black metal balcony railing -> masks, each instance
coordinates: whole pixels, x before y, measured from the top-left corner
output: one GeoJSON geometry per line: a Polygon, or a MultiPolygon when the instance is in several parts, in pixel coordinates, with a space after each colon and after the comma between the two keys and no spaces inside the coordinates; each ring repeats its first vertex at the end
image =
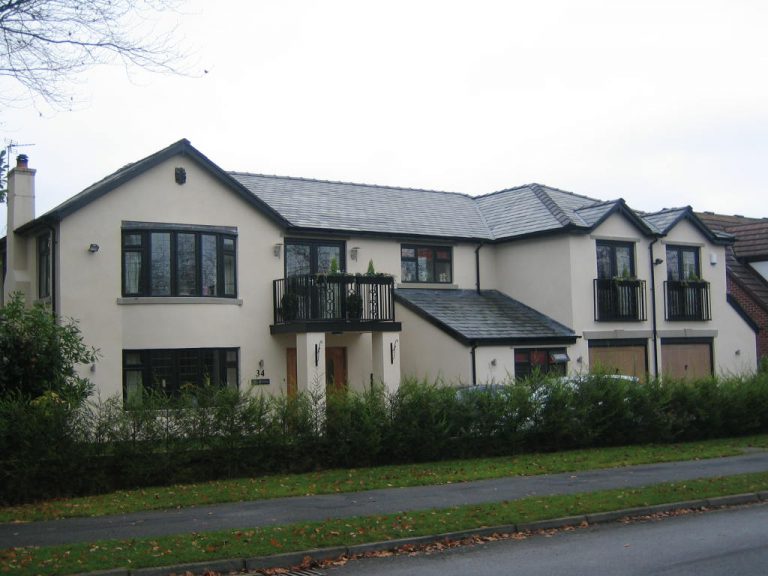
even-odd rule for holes
{"type": "Polygon", "coordinates": [[[394,280],[392,276],[310,275],[300,275],[273,281],[274,321],[276,325],[294,322],[330,321],[335,322],[394,322],[394,280]]]}
{"type": "Polygon", "coordinates": [[[645,280],[615,278],[617,279],[595,279],[593,283],[594,287],[594,312],[596,321],[641,321],[646,319],[645,292],[645,280]]]}
{"type": "Polygon", "coordinates": [[[665,303],[666,320],[677,321],[689,320],[694,321],[702,321],[711,320],[710,296],[709,283],[704,281],[664,281],[665,303]]]}

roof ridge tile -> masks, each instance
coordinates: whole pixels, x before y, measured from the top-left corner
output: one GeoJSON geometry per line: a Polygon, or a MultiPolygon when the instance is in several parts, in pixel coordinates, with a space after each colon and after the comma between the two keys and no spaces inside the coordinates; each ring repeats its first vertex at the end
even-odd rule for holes
{"type": "Polygon", "coordinates": [[[530,187],[539,201],[543,204],[552,215],[562,226],[566,226],[575,222],[568,216],[542,187],[538,184],[533,183],[530,187]]]}

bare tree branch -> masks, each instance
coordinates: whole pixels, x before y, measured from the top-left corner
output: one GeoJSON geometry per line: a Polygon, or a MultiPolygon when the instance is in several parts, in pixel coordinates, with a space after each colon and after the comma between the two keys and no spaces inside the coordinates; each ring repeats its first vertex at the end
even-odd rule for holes
{"type": "MultiPolygon", "coordinates": [[[[183,58],[173,40],[175,29],[156,31],[159,14],[174,12],[182,0],[0,0],[0,77],[14,81],[24,89],[33,101],[42,100],[56,109],[65,107],[70,100],[72,84],[78,74],[95,65],[121,62],[129,69],[133,67],[159,73],[178,72],[183,58]]],[[[4,93],[0,98],[0,103],[9,103],[13,98],[4,93]]]]}

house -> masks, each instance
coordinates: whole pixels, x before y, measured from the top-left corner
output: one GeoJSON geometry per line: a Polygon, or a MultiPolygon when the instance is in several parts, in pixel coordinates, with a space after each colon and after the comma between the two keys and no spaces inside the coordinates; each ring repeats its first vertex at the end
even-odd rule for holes
{"type": "Polygon", "coordinates": [[[758,358],[768,357],[768,219],[749,218],[704,212],[697,215],[709,228],[733,234],[735,240],[733,245],[726,247],[727,287],[728,295],[757,328],[757,352],[758,358]]]}
{"type": "Polygon", "coordinates": [[[462,194],[224,171],[185,139],[113,173],[38,218],[34,213],[34,173],[23,154],[9,175],[8,236],[1,241],[4,298],[16,290],[51,307],[55,313],[78,319],[85,341],[100,347],[101,360],[86,370],[102,395],[131,397],[150,387],[174,393],[188,384],[212,383],[277,394],[346,384],[360,390],[375,380],[394,390],[405,375],[465,384],[501,380],[533,372],[577,373],[598,365],[627,374],[690,377],[722,372],[735,373],[755,370],[754,329],[726,299],[725,258],[733,236],[710,230],[689,207],[641,215],[621,200],[602,201],[534,183],[477,197],[462,194]]]}

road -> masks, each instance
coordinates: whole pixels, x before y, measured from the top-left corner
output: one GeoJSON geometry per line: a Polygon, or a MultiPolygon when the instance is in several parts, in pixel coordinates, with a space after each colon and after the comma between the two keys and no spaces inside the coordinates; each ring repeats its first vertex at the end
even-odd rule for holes
{"type": "Polygon", "coordinates": [[[140,538],[183,533],[246,528],[339,518],[505,501],[534,496],[581,493],[620,488],[629,488],[676,481],[768,471],[768,452],[756,452],[739,456],[702,460],[651,464],[619,468],[537,476],[503,478],[445,485],[375,490],[363,492],[262,500],[112,516],[25,523],[0,523],[0,549],[15,546],[44,546],[111,539],[140,538]]]}
{"type": "Polygon", "coordinates": [[[652,575],[659,576],[721,576],[729,574],[743,576],[765,576],[768,572],[768,504],[758,505],[627,524],[614,523],[567,531],[561,531],[550,537],[537,535],[524,540],[508,540],[458,548],[439,553],[357,560],[339,568],[323,569],[327,576],[392,576],[417,574],[421,576],[497,576],[502,575],[549,576],[652,575]]]}

